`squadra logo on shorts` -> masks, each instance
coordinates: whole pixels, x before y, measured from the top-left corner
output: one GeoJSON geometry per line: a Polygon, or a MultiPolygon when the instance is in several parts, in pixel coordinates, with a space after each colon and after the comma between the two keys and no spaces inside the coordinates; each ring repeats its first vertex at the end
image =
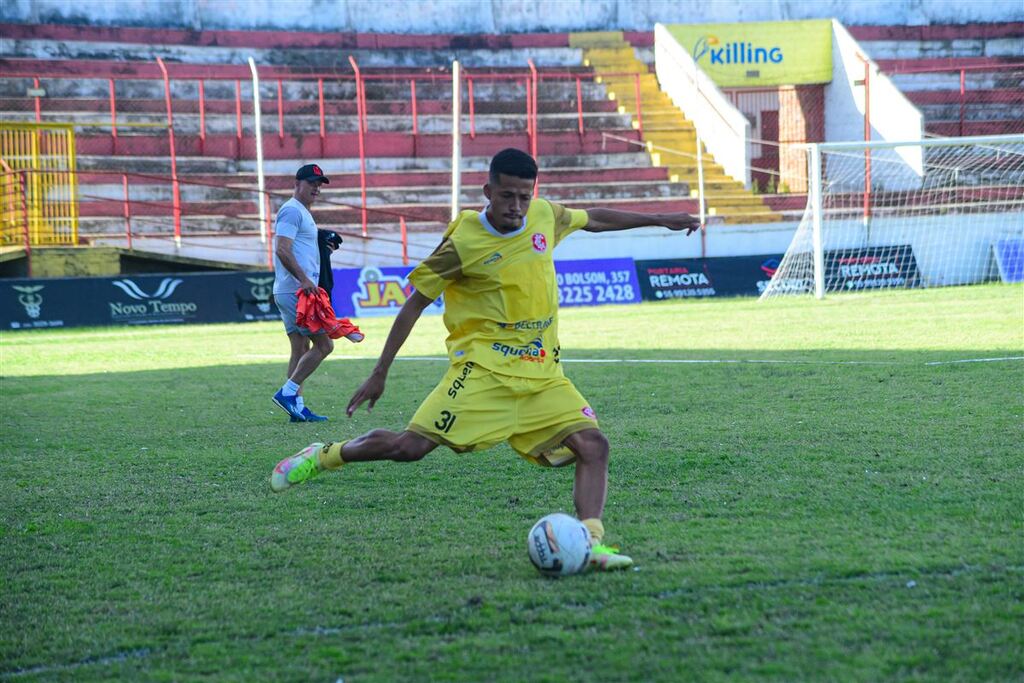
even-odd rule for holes
{"type": "Polygon", "coordinates": [[[547,248],[547,244],[546,237],[541,233],[535,233],[531,236],[533,248],[536,252],[541,253],[545,252],[547,248]]]}
{"type": "Polygon", "coordinates": [[[594,410],[589,406],[584,406],[581,411],[584,416],[592,420],[596,420],[596,414],[594,410]]]}

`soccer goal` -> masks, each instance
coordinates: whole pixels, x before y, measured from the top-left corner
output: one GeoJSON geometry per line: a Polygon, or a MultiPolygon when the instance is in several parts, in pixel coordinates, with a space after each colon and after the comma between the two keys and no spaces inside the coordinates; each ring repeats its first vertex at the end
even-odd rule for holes
{"type": "Polygon", "coordinates": [[[969,284],[996,279],[1018,265],[1005,260],[1019,260],[1024,239],[1024,135],[924,139],[911,142],[859,142],[808,144],[808,200],[804,215],[787,250],[761,298],[813,293],[819,299],[827,293],[969,284]]]}

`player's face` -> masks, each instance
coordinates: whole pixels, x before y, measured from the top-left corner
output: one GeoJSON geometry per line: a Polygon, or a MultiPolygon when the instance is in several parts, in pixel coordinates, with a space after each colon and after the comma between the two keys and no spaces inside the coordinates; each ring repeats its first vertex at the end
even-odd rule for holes
{"type": "Polygon", "coordinates": [[[311,205],[319,195],[322,181],[318,180],[297,180],[294,197],[307,207],[311,205]]]}
{"type": "Polygon", "coordinates": [[[533,196],[535,180],[521,178],[504,174],[498,174],[498,182],[488,182],[484,187],[484,193],[490,203],[486,215],[492,226],[503,232],[509,232],[519,229],[528,210],[533,196]]]}

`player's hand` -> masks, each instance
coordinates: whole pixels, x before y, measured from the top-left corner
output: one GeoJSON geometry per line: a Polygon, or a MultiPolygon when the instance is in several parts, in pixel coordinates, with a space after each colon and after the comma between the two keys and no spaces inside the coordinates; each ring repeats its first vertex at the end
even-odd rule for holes
{"type": "Polygon", "coordinates": [[[371,412],[376,402],[384,392],[385,386],[385,376],[375,372],[362,384],[352,396],[346,409],[347,416],[351,417],[354,413],[364,402],[369,401],[367,412],[371,412]]]}
{"type": "Polygon", "coordinates": [[[300,284],[300,288],[304,291],[311,295],[316,295],[318,292],[318,285],[306,277],[300,284]]]}
{"type": "Polygon", "coordinates": [[[661,225],[671,230],[676,231],[685,230],[688,236],[701,227],[700,218],[681,212],[677,213],[667,214],[662,217],[661,225]]]}

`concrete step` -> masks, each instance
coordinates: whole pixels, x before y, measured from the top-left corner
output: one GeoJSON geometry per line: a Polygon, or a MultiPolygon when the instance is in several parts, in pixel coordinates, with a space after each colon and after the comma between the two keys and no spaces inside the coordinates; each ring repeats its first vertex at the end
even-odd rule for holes
{"type": "Polygon", "coordinates": [[[987,38],[969,38],[957,37],[946,40],[879,40],[861,41],[860,45],[873,60],[916,59],[950,58],[957,57],[1021,57],[1021,41],[1019,37],[987,38]]]}
{"type": "MultiPolygon", "coordinates": [[[[198,136],[201,124],[206,134],[235,134],[238,128],[235,115],[206,115],[203,120],[196,114],[176,114],[174,120],[175,133],[198,136]]],[[[97,112],[47,111],[41,115],[42,122],[69,123],[87,127],[91,134],[111,131],[110,115],[97,112]]],[[[476,114],[472,121],[473,129],[478,133],[526,132],[527,119],[524,112],[504,115],[476,114]]],[[[122,114],[118,116],[118,134],[125,137],[151,133],[153,129],[166,130],[166,115],[152,114],[122,114]]],[[[540,109],[538,113],[537,122],[540,131],[565,131],[578,129],[580,117],[575,113],[549,113],[540,109]]],[[[620,129],[630,127],[629,118],[625,114],[611,113],[584,113],[582,117],[584,129],[620,129]]],[[[412,118],[401,117],[371,116],[366,118],[369,132],[413,132],[412,118]]],[[[284,120],[284,134],[318,134],[320,129],[319,116],[291,115],[284,120]]],[[[445,134],[452,130],[451,117],[436,116],[417,116],[418,134],[445,134]]],[[[332,133],[355,133],[358,129],[357,117],[339,117],[331,116],[324,119],[324,128],[332,133]]],[[[276,117],[263,117],[262,124],[263,135],[278,135],[280,131],[276,117]]],[[[11,121],[35,122],[35,112],[5,112],[4,119],[11,121]]],[[[253,120],[249,115],[242,118],[242,135],[253,135],[253,120]]],[[[468,114],[462,117],[462,127],[468,133],[471,129],[471,120],[468,114]]]]}
{"type": "Polygon", "coordinates": [[[5,41],[5,55],[72,60],[109,60],[114,56],[129,61],[154,63],[158,56],[171,63],[227,65],[231,64],[244,65],[250,56],[261,66],[286,65],[329,71],[348,68],[347,57],[351,54],[363,69],[404,67],[409,69],[450,67],[451,61],[457,59],[468,69],[498,67],[526,68],[527,60],[532,60],[539,67],[571,67],[580,65],[583,51],[579,48],[561,47],[522,47],[494,49],[425,48],[346,48],[342,49],[317,47],[284,49],[248,47],[222,47],[217,45],[163,44],[139,44],[127,42],[81,41],[59,41],[17,38],[5,41]]]}
{"type": "MultiPolygon", "coordinates": [[[[749,194],[745,196],[739,196],[732,194],[728,194],[716,196],[714,191],[705,195],[705,201],[708,206],[715,207],[727,207],[734,210],[750,210],[763,211],[768,209],[759,195],[749,194]]],[[[691,191],[691,198],[695,196],[691,191]]]]}
{"type": "MultiPolygon", "coordinates": [[[[46,99],[80,99],[109,100],[109,79],[103,78],[77,77],[40,78],[40,86],[45,92],[46,99]]],[[[524,69],[521,80],[480,75],[473,78],[475,102],[522,102],[525,108],[528,71],[524,69]]],[[[164,81],[155,79],[116,79],[115,94],[119,109],[131,111],[133,107],[150,108],[149,102],[164,103],[164,81]]],[[[397,78],[392,81],[373,80],[366,82],[365,93],[371,113],[374,102],[411,101],[410,78],[397,78]]],[[[318,106],[320,91],[318,80],[294,78],[282,80],[282,99],[287,102],[301,102],[318,106]]],[[[540,79],[537,92],[539,101],[565,101],[576,98],[576,80],[567,78],[540,79]]],[[[323,96],[325,103],[355,103],[355,79],[348,75],[335,80],[324,79],[323,96]]],[[[451,78],[435,80],[417,80],[417,102],[451,102],[451,78]]],[[[237,93],[235,80],[204,80],[204,101],[229,103],[233,112],[237,93]]],[[[34,98],[27,97],[27,90],[33,87],[33,78],[7,77],[0,79],[0,97],[29,102],[34,110],[34,98]]],[[[199,98],[199,80],[171,80],[171,95],[177,109],[180,103],[192,103],[197,109],[199,98]]],[[[581,96],[583,100],[605,100],[605,86],[591,81],[586,74],[581,74],[581,96]]],[[[261,85],[261,107],[276,114],[277,91],[276,83],[264,81],[261,85]]],[[[240,81],[242,113],[252,111],[252,87],[247,78],[240,81]]],[[[468,84],[464,91],[468,98],[468,84]]]]}
{"type": "MultiPolygon", "coordinates": [[[[169,176],[171,171],[170,157],[166,156],[127,156],[93,155],[78,153],[76,157],[77,168],[80,172],[97,171],[109,171],[121,173],[148,173],[169,176]]],[[[199,173],[216,174],[232,174],[238,171],[238,162],[232,159],[209,156],[177,156],[176,163],[179,174],[199,173]]],[[[302,164],[296,164],[296,169],[302,164]]]]}
{"type": "MultiPolygon", "coordinates": [[[[631,199],[640,200],[654,198],[690,197],[690,186],[685,183],[672,183],[666,180],[657,184],[646,181],[609,183],[563,184],[545,183],[540,188],[541,196],[560,203],[581,203],[597,205],[608,199],[631,199]]],[[[450,198],[450,189],[445,187],[407,187],[367,190],[367,205],[393,205],[413,203],[443,203],[450,198]]],[[[360,202],[361,191],[357,188],[348,188],[343,190],[322,192],[324,202],[337,201],[351,204],[360,202]]],[[[461,203],[480,201],[481,193],[479,187],[464,188],[461,197],[461,203]]]]}
{"type": "MultiPolygon", "coordinates": [[[[659,181],[641,180],[620,180],[612,182],[560,183],[545,182],[540,185],[543,196],[554,201],[599,203],[605,198],[638,199],[657,197],[690,197],[690,185],[663,179],[659,181]]],[[[255,202],[257,195],[256,185],[234,184],[218,185],[201,183],[187,177],[178,184],[181,201],[200,211],[205,204],[223,205],[235,202],[255,202]]],[[[366,190],[368,206],[384,206],[414,203],[442,203],[450,199],[450,187],[446,185],[370,187],[366,190]]],[[[95,216],[101,209],[117,216],[122,215],[124,188],[120,182],[79,184],[79,196],[82,205],[91,204],[84,213],[95,216]],[[95,203],[102,202],[102,209],[95,203]]],[[[173,200],[173,187],[169,180],[144,182],[130,181],[128,192],[131,212],[136,214],[135,205],[157,204],[166,209],[173,200]]],[[[362,190],[358,186],[333,189],[329,186],[322,190],[318,205],[337,203],[361,205],[362,190]]],[[[479,202],[481,195],[480,184],[464,184],[460,202],[465,203],[479,202]]],[[[284,198],[292,196],[291,184],[285,187],[267,188],[274,196],[284,198]]]]}
{"type": "MultiPolygon", "coordinates": [[[[570,172],[575,169],[611,169],[652,168],[649,157],[640,147],[632,146],[621,151],[600,151],[596,153],[577,154],[560,153],[542,156],[539,160],[541,177],[547,172],[562,171],[570,172]]],[[[369,173],[415,172],[428,171],[433,172],[450,171],[452,161],[449,156],[367,157],[365,170],[369,173]]],[[[264,166],[265,172],[269,174],[289,175],[308,160],[303,158],[283,157],[279,159],[266,159],[264,166]]],[[[358,174],[360,170],[359,159],[351,157],[336,157],[323,164],[329,177],[342,173],[358,174]]],[[[465,151],[460,163],[465,172],[487,172],[490,160],[490,153],[479,154],[465,151]]],[[[254,159],[236,161],[239,171],[254,173],[256,168],[254,159]]]]}
{"type": "Polygon", "coordinates": [[[626,43],[623,31],[583,31],[581,32],[574,32],[569,34],[569,44],[571,47],[587,49],[606,49],[610,48],[615,49],[626,43]]]}
{"type": "Polygon", "coordinates": [[[959,121],[926,121],[925,126],[927,133],[938,137],[953,136],[996,135],[1017,134],[1024,133],[1024,121],[1018,120],[1003,121],[965,121],[964,125],[960,126],[959,121]]]}
{"type": "MultiPolygon", "coordinates": [[[[49,96],[40,99],[41,112],[102,112],[109,120],[110,102],[107,97],[55,97],[49,96]]],[[[166,105],[164,99],[126,99],[118,97],[115,101],[117,116],[139,114],[152,114],[158,116],[161,122],[166,120],[166,105]]],[[[367,100],[368,116],[411,117],[411,102],[408,98],[403,100],[367,100]]],[[[583,113],[615,113],[616,104],[608,100],[604,86],[591,86],[589,94],[585,89],[582,93],[583,113]]],[[[478,115],[525,112],[525,100],[520,108],[517,103],[483,100],[474,93],[473,108],[478,115]]],[[[319,116],[319,101],[314,98],[302,101],[285,100],[282,105],[284,119],[294,115],[319,116]]],[[[451,114],[451,100],[425,99],[417,95],[417,112],[419,116],[433,115],[440,116],[451,114]]],[[[213,99],[208,96],[203,99],[203,109],[206,115],[236,115],[236,102],[232,99],[213,99]]],[[[357,103],[353,100],[324,100],[324,113],[328,116],[357,116],[357,103]]],[[[0,112],[34,111],[35,102],[22,91],[18,97],[0,98],[0,112]]],[[[577,113],[577,101],[573,99],[547,99],[538,101],[544,113],[577,113]]],[[[198,114],[200,109],[199,99],[174,99],[174,115],[198,114]]],[[[264,98],[261,104],[263,115],[276,119],[278,115],[276,92],[272,98],[264,98]]],[[[242,102],[242,117],[251,116],[253,108],[250,98],[242,102]]],[[[463,103],[463,114],[468,115],[470,106],[468,101],[463,103]]]]}
{"type": "MultiPolygon", "coordinates": [[[[948,72],[907,74],[901,73],[894,74],[889,77],[896,87],[904,92],[913,91],[946,91],[959,93],[960,85],[960,71],[952,69],[948,72]]],[[[1024,88],[1024,65],[1019,69],[1011,69],[995,71],[968,71],[966,75],[965,88],[969,90],[1019,90],[1024,88]]]]}
{"type": "Polygon", "coordinates": [[[696,152],[696,131],[692,129],[675,128],[661,129],[656,126],[649,126],[645,116],[645,129],[644,140],[649,144],[648,148],[653,151],[665,151],[656,149],[659,147],[682,152],[696,152]]]}
{"type": "MultiPolygon", "coordinates": [[[[639,142],[639,134],[631,128],[598,131],[589,129],[581,136],[575,131],[542,131],[538,139],[538,153],[541,157],[626,152],[632,151],[637,147],[629,141],[639,142]],[[604,137],[608,132],[614,137],[604,137]]],[[[356,133],[329,133],[322,139],[317,135],[264,136],[263,147],[265,159],[291,159],[298,156],[310,159],[343,158],[359,158],[360,138],[356,133]]],[[[410,135],[404,132],[371,132],[364,135],[366,157],[430,158],[450,156],[451,136],[439,134],[410,135]]],[[[158,157],[169,153],[166,134],[129,135],[113,141],[111,135],[79,135],[75,140],[80,154],[158,157]]],[[[204,140],[197,136],[176,136],[177,154],[192,156],[204,154],[226,158],[255,159],[255,140],[251,137],[243,137],[240,141],[234,134],[208,134],[204,140]]],[[[466,156],[486,155],[505,147],[530,148],[530,141],[524,132],[480,133],[474,138],[463,135],[462,148],[466,156]]]]}
{"type": "MultiPolygon", "coordinates": [[[[1024,120],[1024,90],[1019,95],[1020,101],[1016,103],[989,103],[964,105],[963,112],[965,119],[974,121],[997,120],[1024,120]]],[[[959,120],[961,108],[958,104],[927,104],[925,105],[918,105],[925,117],[926,121],[959,120]]]]}

